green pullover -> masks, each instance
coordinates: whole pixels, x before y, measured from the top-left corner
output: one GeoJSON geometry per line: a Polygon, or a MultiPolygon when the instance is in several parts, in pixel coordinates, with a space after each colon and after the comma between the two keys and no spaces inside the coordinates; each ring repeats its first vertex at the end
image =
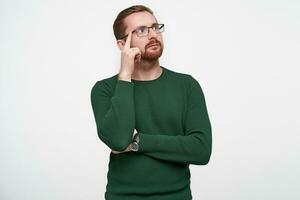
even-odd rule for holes
{"type": "Polygon", "coordinates": [[[113,150],[122,151],[132,142],[132,136],[135,128],[139,133],[139,150],[115,154],[111,152],[108,166],[106,190],[104,196],[106,200],[192,200],[190,185],[190,164],[199,165],[206,165],[210,159],[212,148],[212,132],[204,95],[199,83],[191,75],[173,71],[161,66],[163,72],[157,79],[144,81],[131,79],[132,82],[118,79],[118,74],[98,81],[94,85],[91,90],[91,102],[99,138],[106,146],[113,150]]]}

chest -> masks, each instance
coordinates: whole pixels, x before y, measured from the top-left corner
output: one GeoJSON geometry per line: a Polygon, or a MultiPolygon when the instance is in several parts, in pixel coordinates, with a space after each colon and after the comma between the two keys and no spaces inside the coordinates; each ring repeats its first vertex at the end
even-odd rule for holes
{"type": "Polygon", "coordinates": [[[145,87],[139,87],[135,88],[134,93],[135,114],[136,118],[136,128],[142,131],[157,132],[161,133],[162,131],[166,134],[175,135],[179,134],[183,131],[184,116],[186,109],[186,95],[184,91],[179,87],[175,86],[164,86],[164,88],[156,89],[145,87]]]}

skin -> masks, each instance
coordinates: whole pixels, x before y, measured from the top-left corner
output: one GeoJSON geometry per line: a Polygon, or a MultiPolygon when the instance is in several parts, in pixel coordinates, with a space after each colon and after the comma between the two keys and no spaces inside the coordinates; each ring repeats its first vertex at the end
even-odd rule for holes
{"type": "Polygon", "coordinates": [[[125,41],[123,40],[117,40],[117,45],[121,51],[121,66],[119,74],[119,78],[122,78],[128,81],[132,81],[129,79],[140,80],[152,80],[158,78],[162,72],[162,70],[160,67],[159,58],[162,54],[164,47],[162,34],[156,34],[151,28],[148,36],[142,37],[138,37],[135,33],[131,34],[132,31],[139,26],[150,26],[154,23],[158,23],[156,19],[151,13],[145,11],[143,12],[133,13],[125,18],[124,22],[126,26],[125,34],[129,34],[125,41]],[[154,42],[155,43],[159,43],[159,46],[149,47],[149,44],[154,42]]]}
{"type": "MultiPolygon", "coordinates": [[[[152,80],[157,78],[161,75],[162,71],[160,64],[158,59],[162,54],[164,47],[162,34],[156,34],[151,28],[148,36],[142,37],[138,37],[134,31],[133,35],[131,32],[139,26],[145,26],[150,27],[154,23],[158,23],[155,17],[150,13],[145,11],[131,14],[124,19],[124,22],[126,26],[125,35],[129,34],[128,37],[122,40],[117,40],[117,45],[121,52],[121,64],[118,76],[118,80],[130,81],[131,83],[131,79],[138,80],[152,80]],[[158,43],[158,45],[149,47],[149,45],[154,43],[158,43]]],[[[112,150],[112,152],[116,154],[131,151],[131,143],[124,151],[118,151],[112,150]]]]}

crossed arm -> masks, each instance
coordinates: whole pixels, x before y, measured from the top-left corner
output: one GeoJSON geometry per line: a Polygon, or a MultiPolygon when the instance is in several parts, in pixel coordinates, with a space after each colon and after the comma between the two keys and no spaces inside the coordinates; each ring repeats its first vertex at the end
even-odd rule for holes
{"type": "MultiPolygon", "coordinates": [[[[154,158],[172,162],[187,163],[189,164],[204,165],[208,163],[211,155],[212,147],[212,141],[211,126],[206,106],[205,98],[199,83],[190,75],[190,82],[187,116],[186,114],[184,133],[178,133],[178,135],[163,133],[150,133],[140,132],[139,147],[138,153],[142,153],[154,158]]],[[[133,94],[133,82],[118,80],[114,94],[111,96],[108,91],[108,86],[103,82],[97,82],[94,86],[91,93],[91,100],[99,137],[115,154],[131,151],[132,135],[134,131],[135,117],[133,94]]]]}

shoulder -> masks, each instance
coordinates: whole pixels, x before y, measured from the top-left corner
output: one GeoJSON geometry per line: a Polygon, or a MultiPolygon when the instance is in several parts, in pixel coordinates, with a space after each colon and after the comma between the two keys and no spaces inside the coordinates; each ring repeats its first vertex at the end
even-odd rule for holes
{"type": "Polygon", "coordinates": [[[92,87],[91,92],[92,94],[100,92],[103,92],[107,94],[108,95],[112,95],[114,89],[116,84],[118,74],[115,74],[111,76],[106,78],[101,79],[95,82],[92,87]]]}
{"type": "Polygon", "coordinates": [[[188,90],[189,90],[194,86],[200,86],[200,85],[197,79],[191,74],[183,72],[181,72],[173,70],[167,69],[167,70],[169,74],[170,79],[171,79],[181,84],[181,85],[185,85],[188,90]]]}
{"type": "Polygon", "coordinates": [[[187,95],[189,96],[194,95],[192,96],[197,95],[204,96],[204,92],[200,84],[200,82],[196,76],[188,73],[185,73],[172,70],[168,70],[171,78],[172,76],[176,81],[176,82],[180,83],[181,86],[187,91],[187,95]]]}
{"type": "Polygon", "coordinates": [[[167,70],[166,68],[166,70],[168,74],[168,78],[173,81],[178,83],[179,84],[189,85],[189,83],[191,80],[191,75],[187,73],[179,71],[176,70],[176,71],[172,69],[172,70],[168,68],[167,70]]]}

